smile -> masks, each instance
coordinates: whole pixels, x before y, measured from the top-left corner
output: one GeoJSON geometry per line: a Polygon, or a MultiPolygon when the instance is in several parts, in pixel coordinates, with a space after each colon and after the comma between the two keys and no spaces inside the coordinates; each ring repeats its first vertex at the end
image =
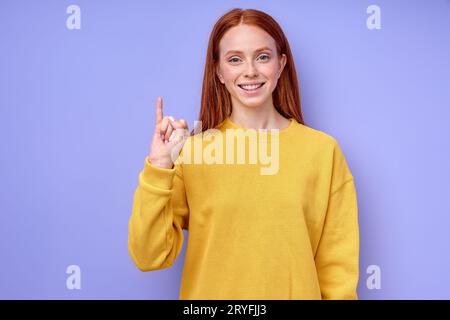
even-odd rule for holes
{"type": "Polygon", "coordinates": [[[244,85],[238,85],[240,88],[246,91],[255,91],[263,86],[266,83],[258,83],[260,84],[244,85]]]}

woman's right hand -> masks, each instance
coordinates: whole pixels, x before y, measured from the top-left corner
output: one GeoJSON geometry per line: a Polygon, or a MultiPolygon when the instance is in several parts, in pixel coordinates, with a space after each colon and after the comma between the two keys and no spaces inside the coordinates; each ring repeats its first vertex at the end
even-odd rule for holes
{"type": "Polygon", "coordinates": [[[163,116],[162,105],[162,97],[158,97],[156,105],[156,122],[150,151],[148,158],[151,164],[163,168],[167,168],[171,169],[181,150],[189,134],[188,126],[185,120],[181,119],[178,121],[171,116],[163,116]]]}

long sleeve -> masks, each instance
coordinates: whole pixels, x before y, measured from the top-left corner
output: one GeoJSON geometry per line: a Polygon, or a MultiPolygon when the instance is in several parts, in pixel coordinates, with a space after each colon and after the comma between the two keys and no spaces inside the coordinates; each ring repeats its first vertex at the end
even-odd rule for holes
{"type": "Polygon", "coordinates": [[[131,216],[129,220],[128,249],[135,264],[142,271],[150,271],[170,267],[175,261],[182,249],[184,238],[183,229],[188,229],[189,213],[181,167],[178,163],[171,169],[162,168],[152,165],[146,157],[143,170],[139,173],[139,182],[134,197],[131,216]]]}
{"type": "Polygon", "coordinates": [[[359,233],[357,199],[356,190],[354,180],[339,146],[336,141],[334,149],[333,158],[332,180],[330,186],[330,192],[327,209],[321,236],[315,258],[322,298],[339,300],[348,299],[358,299],[356,290],[359,276],[359,233]]]}

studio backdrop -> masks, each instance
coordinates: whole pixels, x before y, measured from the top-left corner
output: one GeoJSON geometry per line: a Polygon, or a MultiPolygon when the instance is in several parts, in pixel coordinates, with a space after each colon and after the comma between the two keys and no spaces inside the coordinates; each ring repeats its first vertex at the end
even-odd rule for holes
{"type": "Polygon", "coordinates": [[[211,28],[219,17],[232,8],[254,8],[268,13],[279,22],[289,40],[299,80],[302,109],[306,125],[329,134],[338,140],[354,176],[358,200],[360,232],[360,275],[358,294],[360,299],[450,299],[449,215],[450,147],[450,0],[418,1],[356,0],[332,1],[86,1],[5,1],[0,6],[0,299],[177,299],[188,237],[186,230],[183,250],[172,268],[143,273],[134,265],[127,248],[128,225],[134,192],[150,145],[155,121],[155,103],[158,96],[163,96],[165,114],[186,119],[191,130],[198,119],[206,49],[211,28]]]}

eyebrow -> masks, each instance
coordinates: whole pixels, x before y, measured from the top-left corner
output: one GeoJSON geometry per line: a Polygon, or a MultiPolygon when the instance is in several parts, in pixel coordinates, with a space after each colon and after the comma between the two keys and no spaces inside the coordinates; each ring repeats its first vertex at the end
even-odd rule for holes
{"type": "MultiPolygon", "coordinates": [[[[237,50],[232,50],[228,51],[225,55],[231,54],[231,53],[235,54],[239,54],[244,52],[237,50]]],[[[272,51],[270,48],[267,47],[263,47],[256,50],[256,52],[258,52],[266,50],[273,52],[272,51]]]]}

